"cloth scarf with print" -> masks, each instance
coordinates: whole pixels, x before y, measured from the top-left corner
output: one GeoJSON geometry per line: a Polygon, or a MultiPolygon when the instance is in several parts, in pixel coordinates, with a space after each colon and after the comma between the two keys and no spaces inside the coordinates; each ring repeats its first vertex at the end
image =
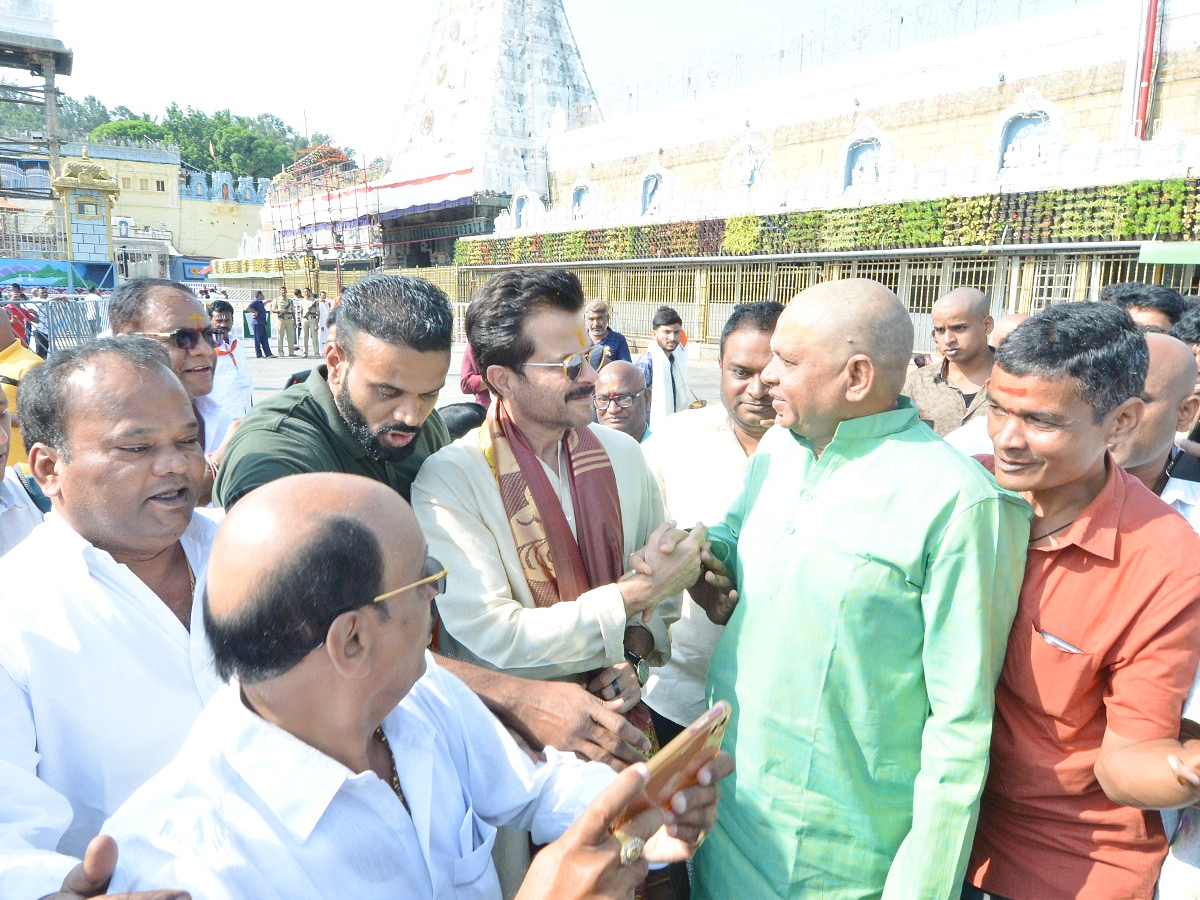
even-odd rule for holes
{"type": "MultiPolygon", "coordinates": [[[[605,449],[589,428],[568,429],[561,443],[568,461],[567,477],[577,522],[578,540],[573,536],[559,500],[532,448],[508,415],[504,402],[495,402],[489,410],[485,426],[479,429],[479,445],[496,479],[522,568],[536,606],[543,609],[559,602],[572,602],[589,589],[616,582],[623,573],[623,528],[615,475],[605,449]]],[[[641,701],[625,717],[648,736],[654,753],[659,748],[647,706],[641,701]]],[[[582,673],[579,683],[586,685],[596,673],[582,673]]]]}

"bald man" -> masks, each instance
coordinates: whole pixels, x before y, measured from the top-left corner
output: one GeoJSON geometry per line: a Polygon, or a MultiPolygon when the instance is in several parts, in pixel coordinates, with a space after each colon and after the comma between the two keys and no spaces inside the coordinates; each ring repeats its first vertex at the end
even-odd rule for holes
{"type": "MultiPolygon", "coordinates": [[[[993,454],[994,448],[988,431],[986,414],[973,417],[965,424],[944,435],[946,441],[967,456],[988,455],[993,454]]],[[[992,346],[998,348],[1007,337],[1021,324],[1030,317],[1024,314],[1008,314],[996,320],[991,334],[992,346]]]]}
{"type": "Polygon", "coordinates": [[[922,419],[942,436],[985,412],[983,385],[990,374],[993,352],[987,341],[993,325],[988,297],[976,288],[960,287],[949,292],[935,302],[932,308],[933,336],[942,362],[915,370],[906,381],[902,393],[912,399],[922,419]]]}
{"type": "Polygon", "coordinates": [[[1190,428],[1200,405],[1200,397],[1193,392],[1197,374],[1197,364],[1190,348],[1176,337],[1150,331],[1146,336],[1150,358],[1144,393],[1145,411],[1138,429],[1126,440],[1111,449],[1117,463],[1184,516],[1195,529],[1200,533],[1200,484],[1171,476],[1178,451],[1174,444],[1176,433],[1190,428]]]}
{"type": "MultiPolygon", "coordinates": [[[[538,844],[557,839],[616,776],[609,767],[547,748],[545,761],[536,765],[466,686],[436,664],[426,649],[431,636],[433,599],[444,590],[448,571],[430,556],[410,506],[390,487],[361,476],[315,472],[283,478],[252,492],[232,510],[215,538],[204,607],[205,629],[219,674],[234,681],[213,695],[176,759],[129,799],[104,826],[102,833],[116,839],[121,852],[110,891],[182,887],[207,900],[322,900],[332,898],[500,898],[500,889],[490,852],[499,824],[530,829],[538,844]]],[[[645,864],[622,866],[622,842],[612,835],[629,800],[646,797],[636,768],[553,856],[556,865],[536,868],[521,897],[560,900],[585,896],[629,896],[645,864]]],[[[620,826],[631,847],[623,861],[671,862],[687,857],[698,835],[713,824],[718,779],[733,767],[727,753],[709,763],[700,783],[676,794],[669,833],[657,808],[620,826]]]]}
{"type": "Polygon", "coordinates": [[[649,437],[648,413],[650,393],[641,370],[629,362],[618,360],[605,365],[598,375],[593,391],[593,404],[596,409],[598,423],[628,435],[640,443],[649,437]]]}
{"type": "Polygon", "coordinates": [[[992,477],[937,438],[900,391],[914,336],[911,321],[899,298],[878,282],[860,279],[821,283],[795,297],[783,313],[771,341],[772,359],[762,373],[776,416],[751,462],[741,497],[709,532],[708,574],[691,591],[715,621],[729,621],[710,661],[708,699],[728,699],[736,710],[724,743],[738,759],[738,776],[722,799],[717,827],[695,859],[695,896],[701,898],[882,897],[958,898],[987,764],[995,688],[1020,585],[1030,511],[1021,498],[999,489],[992,477]]]}

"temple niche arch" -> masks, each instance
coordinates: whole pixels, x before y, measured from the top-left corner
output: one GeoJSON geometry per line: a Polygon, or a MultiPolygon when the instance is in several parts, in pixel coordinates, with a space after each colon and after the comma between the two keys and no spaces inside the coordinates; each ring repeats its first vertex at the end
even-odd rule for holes
{"type": "Polygon", "coordinates": [[[663,203],[669,199],[673,185],[673,177],[670,172],[660,165],[655,164],[649,167],[642,172],[638,182],[638,207],[640,216],[653,216],[661,214],[664,208],[663,203]]]}
{"type": "Polygon", "coordinates": [[[1055,161],[1066,144],[1066,121],[1061,111],[1033,87],[1023,92],[1017,102],[1001,112],[993,128],[993,146],[997,151],[997,171],[1001,173],[1038,167],[1055,161]]]}
{"type": "Polygon", "coordinates": [[[887,186],[894,166],[894,144],[888,135],[868,118],[863,118],[857,127],[843,144],[839,191],[850,196],[873,194],[887,186]]]}
{"type": "Polygon", "coordinates": [[[727,191],[750,191],[763,184],[764,170],[769,160],[769,154],[765,143],[757,137],[748,133],[737,140],[726,155],[722,165],[722,180],[727,191]]]}
{"type": "Polygon", "coordinates": [[[598,194],[596,187],[593,183],[586,179],[575,182],[570,191],[570,221],[575,222],[586,221],[591,215],[597,202],[598,194]]]}
{"type": "Polygon", "coordinates": [[[511,218],[511,228],[515,231],[529,230],[541,227],[545,217],[545,207],[541,198],[523,181],[513,196],[509,211],[511,218]]]}
{"type": "Polygon", "coordinates": [[[844,180],[844,188],[859,187],[868,184],[878,184],[880,180],[881,146],[877,138],[866,138],[854,142],[847,151],[844,180]]]}

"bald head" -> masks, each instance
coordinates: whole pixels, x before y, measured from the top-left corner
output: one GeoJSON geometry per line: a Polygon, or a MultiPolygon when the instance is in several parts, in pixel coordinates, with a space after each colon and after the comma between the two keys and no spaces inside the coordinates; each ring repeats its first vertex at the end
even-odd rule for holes
{"type": "Polygon", "coordinates": [[[1029,315],[1013,313],[1005,315],[997,319],[991,334],[992,346],[997,347],[1020,325],[1028,319],[1029,315]]]}
{"type": "Polygon", "coordinates": [[[645,390],[645,379],[641,371],[632,363],[622,360],[609,362],[599,373],[596,383],[595,393],[605,395],[611,392],[618,393],[626,392],[631,393],[645,390]]]}
{"type": "Polygon", "coordinates": [[[1189,347],[1177,338],[1159,333],[1147,333],[1145,337],[1149,352],[1149,363],[1143,395],[1145,410],[1138,428],[1129,439],[1112,448],[1113,456],[1120,465],[1140,479],[1153,490],[1157,490],[1177,432],[1188,429],[1194,419],[1200,400],[1193,392],[1197,375],[1197,364],[1189,347]]]}
{"type": "Polygon", "coordinates": [[[614,361],[604,366],[598,375],[593,394],[597,403],[603,404],[607,398],[607,406],[602,409],[597,405],[597,418],[600,424],[613,428],[626,434],[640,442],[646,434],[648,415],[648,400],[644,375],[637,367],[627,361],[614,361]],[[620,405],[629,402],[628,406],[620,405]]]}
{"type": "Polygon", "coordinates": [[[964,309],[971,315],[981,320],[990,314],[990,302],[986,294],[977,289],[969,287],[959,287],[951,290],[936,301],[931,309],[935,312],[956,309],[964,309]]]}
{"type": "Polygon", "coordinates": [[[914,331],[911,317],[900,299],[884,285],[870,279],[847,279],[820,283],[798,294],[786,307],[779,320],[778,330],[814,338],[830,355],[831,362],[843,363],[856,354],[864,354],[873,361],[881,386],[895,398],[903,385],[913,345],[914,331]]]}
{"type": "Polygon", "coordinates": [[[1180,340],[1170,335],[1152,332],[1145,335],[1150,355],[1150,360],[1146,383],[1146,393],[1161,394],[1170,404],[1178,404],[1192,394],[1197,376],[1197,362],[1189,347],[1180,340]]]}
{"type": "Polygon", "coordinates": [[[388,565],[420,573],[423,564],[425,543],[410,507],[396,492],[379,482],[359,476],[329,473],[312,473],[292,476],[269,483],[246,495],[228,514],[215,539],[209,565],[205,614],[206,627],[218,668],[224,678],[236,673],[244,683],[254,683],[285,674],[322,642],[335,617],[368,604],[381,592],[388,565]]]}

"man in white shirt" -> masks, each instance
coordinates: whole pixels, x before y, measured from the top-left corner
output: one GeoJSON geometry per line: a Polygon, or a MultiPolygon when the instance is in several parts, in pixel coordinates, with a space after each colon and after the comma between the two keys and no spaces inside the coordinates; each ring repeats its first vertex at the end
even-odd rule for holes
{"type": "Polygon", "coordinates": [[[0,482],[0,557],[23,540],[43,519],[43,514],[21,482],[16,470],[6,468],[12,434],[11,428],[13,415],[9,408],[7,396],[0,391],[0,473],[4,474],[0,482]]]}
{"type": "Polygon", "coordinates": [[[647,440],[651,434],[648,424],[649,389],[640,370],[630,362],[619,360],[605,363],[596,381],[593,399],[598,423],[622,432],[639,442],[647,440]]]}
{"type": "MultiPolygon", "coordinates": [[[[219,691],[201,715],[177,758],[133,795],[104,827],[122,850],[110,890],[183,887],[208,900],[324,900],[328,898],[500,898],[500,888],[491,854],[498,824],[530,829],[539,844],[558,838],[615,776],[611,769],[547,748],[545,762],[535,765],[467,687],[436,664],[429,653],[433,600],[453,577],[427,550],[411,510],[400,496],[375,480],[353,475],[322,473],[291,476],[254,491],[229,514],[214,543],[204,609],[205,626],[219,673],[235,680],[219,691]],[[316,572],[310,562],[316,554],[324,561],[316,572]]],[[[623,873],[619,860],[622,839],[651,864],[683,859],[714,821],[715,785],[684,790],[669,832],[655,811],[621,826],[617,836],[598,835],[610,855],[604,878],[631,890],[644,866],[623,873]]],[[[522,896],[560,899],[579,895],[582,884],[551,895],[540,871],[523,886],[522,896]]],[[[727,756],[708,764],[712,782],[732,766],[727,756]]]]}
{"type": "Polygon", "coordinates": [[[1195,419],[1200,400],[1193,390],[1197,375],[1197,365],[1189,346],[1167,334],[1148,332],[1146,336],[1150,359],[1143,397],[1145,411],[1139,426],[1129,439],[1112,447],[1111,451],[1117,463],[1184,516],[1195,529],[1200,533],[1200,484],[1170,476],[1178,451],[1174,444],[1176,432],[1187,430],[1195,419]]]}
{"type": "Polygon", "coordinates": [[[193,512],[204,464],[196,415],[159,342],[141,338],[104,338],[53,355],[23,379],[20,415],[32,473],[54,509],[25,540],[0,560],[4,599],[0,606],[0,811],[0,897],[22,900],[55,892],[105,818],[178,749],[206,699],[217,685],[193,600],[201,583],[216,524],[193,512]]]}
{"type": "MultiPolygon", "coordinates": [[[[665,420],[643,445],[643,452],[660,488],[668,515],[678,522],[719,522],[741,491],[744,477],[759,441],[776,416],[767,387],[760,374],[771,360],[770,340],[783,306],[773,301],[736,305],[722,332],[719,357],[721,406],[683,411],[665,420]]],[[[669,740],[706,710],[705,683],[709,659],[723,628],[712,622],[704,611],[685,593],[681,617],[671,628],[672,653],[665,665],[653,670],[644,692],[660,740],[669,740]]]]}
{"type": "Polygon", "coordinates": [[[172,368],[190,397],[195,415],[200,423],[202,446],[208,465],[200,495],[201,503],[207,503],[211,496],[212,484],[226,440],[233,428],[233,420],[211,395],[216,357],[215,348],[218,339],[203,306],[191,291],[182,284],[163,279],[139,278],[124,282],[114,293],[109,306],[110,325],[113,335],[138,335],[159,341],[169,355],[172,368]]]}
{"type": "Polygon", "coordinates": [[[217,338],[211,396],[234,421],[242,419],[249,411],[253,403],[253,380],[246,360],[243,341],[233,332],[234,311],[232,306],[227,300],[219,299],[210,304],[210,324],[217,338]]]}
{"type": "Polygon", "coordinates": [[[652,338],[643,354],[636,360],[635,365],[642,371],[646,386],[651,390],[650,427],[653,431],[670,415],[689,408],[692,399],[687,380],[688,353],[683,338],[683,322],[677,311],[670,306],[661,306],[652,319],[652,338]]]}

